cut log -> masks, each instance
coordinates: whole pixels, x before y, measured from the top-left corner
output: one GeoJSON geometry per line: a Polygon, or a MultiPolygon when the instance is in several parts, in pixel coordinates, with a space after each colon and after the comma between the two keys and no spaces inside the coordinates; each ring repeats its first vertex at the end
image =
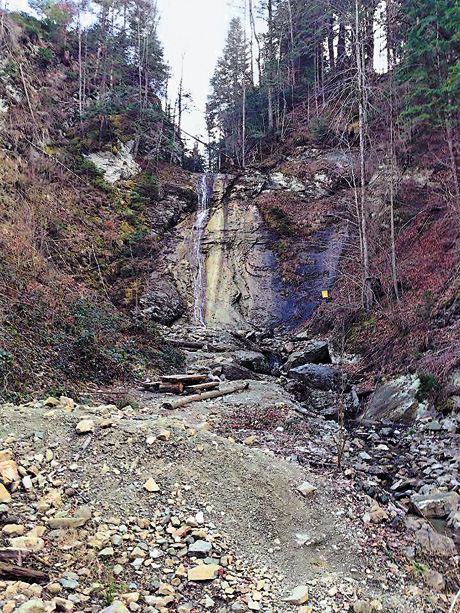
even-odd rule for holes
{"type": "Polygon", "coordinates": [[[29,583],[48,583],[50,579],[48,574],[36,570],[14,565],[7,564],[0,562],[0,578],[8,580],[28,582],[29,583]]]}
{"type": "Polygon", "coordinates": [[[197,401],[221,397],[227,395],[240,392],[244,390],[248,389],[249,385],[250,384],[246,383],[238,386],[233,386],[227,389],[205,392],[201,394],[197,394],[180,399],[173,402],[166,402],[162,404],[162,408],[170,410],[173,410],[197,401]]]}
{"type": "Polygon", "coordinates": [[[162,382],[167,383],[184,383],[184,384],[188,383],[192,384],[197,383],[204,382],[208,379],[207,375],[193,374],[179,374],[175,375],[170,375],[161,377],[162,382]]]}
{"type": "Polygon", "coordinates": [[[142,384],[142,387],[148,391],[153,390],[158,390],[158,389],[161,384],[161,382],[159,381],[151,382],[147,381],[142,384]]]}
{"type": "Polygon", "coordinates": [[[22,566],[23,562],[30,554],[30,552],[26,550],[10,547],[6,548],[0,548],[0,563],[5,563],[17,565],[22,566]]]}
{"type": "Polygon", "coordinates": [[[159,391],[167,392],[177,394],[181,394],[184,390],[184,384],[182,383],[161,383],[159,386],[159,391]]]}
{"type": "Polygon", "coordinates": [[[195,385],[189,386],[184,387],[184,391],[190,393],[198,392],[201,390],[209,390],[219,388],[220,382],[218,381],[212,381],[214,382],[209,382],[195,385]]]}

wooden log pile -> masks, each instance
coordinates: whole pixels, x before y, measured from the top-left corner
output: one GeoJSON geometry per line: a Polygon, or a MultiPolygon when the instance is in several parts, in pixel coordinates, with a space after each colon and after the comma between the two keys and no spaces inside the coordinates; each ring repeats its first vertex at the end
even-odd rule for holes
{"type": "Polygon", "coordinates": [[[219,389],[220,381],[210,381],[207,375],[195,374],[180,374],[176,375],[161,376],[160,381],[148,382],[144,382],[143,387],[146,391],[151,391],[179,395],[198,394],[207,391],[219,389]]]}
{"type": "Polygon", "coordinates": [[[210,381],[207,375],[193,374],[180,374],[176,375],[161,376],[160,381],[151,382],[147,381],[143,383],[143,389],[147,391],[162,393],[168,393],[184,397],[172,402],[164,402],[162,407],[168,409],[175,409],[193,402],[224,396],[234,393],[241,392],[249,387],[247,383],[235,385],[221,389],[219,381],[210,381]]]}

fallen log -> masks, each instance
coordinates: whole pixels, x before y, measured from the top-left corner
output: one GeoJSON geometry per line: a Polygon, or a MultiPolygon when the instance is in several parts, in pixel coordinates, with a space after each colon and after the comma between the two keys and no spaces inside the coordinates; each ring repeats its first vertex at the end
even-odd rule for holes
{"type": "Polygon", "coordinates": [[[142,384],[142,387],[148,391],[151,390],[158,390],[159,386],[161,385],[161,381],[150,382],[148,381],[142,384]]]}
{"type": "Polygon", "coordinates": [[[221,390],[217,390],[193,395],[177,400],[173,402],[166,402],[161,405],[163,409],[173,410],[197,401],[200,401],[225,396],[231,394],[240,392],[249,388],[249,383],[245,383],[245,384],[221,390]]]}
{"type": "Polygon", "coordinates": [[[159,392],[160,391],[168,392],[176,394],[181,394],[184,390],[184,384],[182,383],[161,383],[158,388],[159,392]]]}
{"type": "Polygon", "coordinates": [[[48,583],[50,579],[48,574],[32,569],[14,565],[7,564],[0,562],[0,578],[8,580],[21,581],[31,583],[48,583]]]}
{"type": "Polygon", "coordinates": [[[196,392],[202,390],[209,390],[219,388],[220,382],[218,381],[212,381],[214,382],[209,382],[195,385],[187,386],[184,387],[184,391],[187,392],[191,393],[196,392]]]}
{"type": "Polygon", "coordinates": [[[167,383],[191,383],[189,384],[204,382],[208,379],[207,375],[193,374],[179,374],[177,375],[173,375],[161,376],[162,382],[167,383]]]}
{"type": "Polygon", "coordinates": [[[5,563],[17,565],[22,566],[23,562],[30,554],[30,552],[26,550],[10,547],[6,548],[0,548],[0,563],[5,563]]]}

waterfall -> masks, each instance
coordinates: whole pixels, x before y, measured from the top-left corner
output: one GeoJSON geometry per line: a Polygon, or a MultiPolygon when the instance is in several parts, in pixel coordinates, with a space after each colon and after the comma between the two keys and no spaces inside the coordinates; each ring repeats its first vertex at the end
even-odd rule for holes
{"type": "Polygon", "coordinates": [[[197,322],[203,326],[206,326],[205,319],[205,307],[206,289],[205,270],[202,251],[202,242],[205,229],[208,219],[213,189],[213,174],[203,173],[198,180],[196,188],[198,199],[198,209],[196,221],[194,229],[194,240],[196,267],[196,271],[194,279],[194,317],[197,322]]]}

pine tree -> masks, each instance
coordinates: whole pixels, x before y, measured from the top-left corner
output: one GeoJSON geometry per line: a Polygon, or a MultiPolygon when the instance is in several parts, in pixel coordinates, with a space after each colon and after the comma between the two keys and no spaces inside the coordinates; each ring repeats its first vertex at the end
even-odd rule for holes
{"type": "Polygon", "coordinates": [[[241,23],[237,17],[230,21],[229,31],[223,53],[218,62],[213,76],[211,80],[211,93],[209,97],[207,106],[208,122],[213,128],[218,130],[225,145],[226,151],[231,154],[237,164],[241,165],[243,158],[243,110],[247,84],[251,84],[248,47],[241,23]]]}
{"type": "Polygon", "coordinates": [[[409,118],[416,123],[427,122],[433,126],[438,126],[444,128],[449,149],[450,165],[455,195],[455,208],[460,215],[460,186],[453,131],[459,125],[460,113],[460,64],[459,60],[460,48],[460,4],[454,0],[403,0],[403,10],[408,23],[403,61],[399,71],[399,77],[407,86],[407,106],[403,112],[403,117],[409,118]]]}

